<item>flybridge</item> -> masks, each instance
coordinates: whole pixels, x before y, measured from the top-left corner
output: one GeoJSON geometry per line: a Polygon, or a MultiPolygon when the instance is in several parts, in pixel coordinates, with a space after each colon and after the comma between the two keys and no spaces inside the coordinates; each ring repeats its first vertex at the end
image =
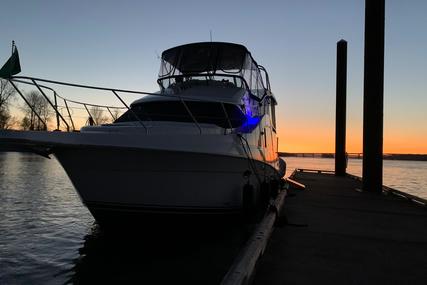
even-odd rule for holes
{"type": "Polygon", "coordinates": [[[270,85],[268,75],[265,69],[256,62],[248,50],[242,45],[232,43],[214,42],[202,42],[178,46],[167,50],[162,53],[161,64],[158,82],[162,89],[172,88],[178,85],[203,84],[214,84],[219,81],[223,83],[224,87],[232,87],[245,88],[256,98],[261,98],[267,94],[270,90],[270,85]]]}
{"type": "Polygon", "coordinates": [[[159,76],[162,77],[169,75],[174,75],[200,73],[214,73],[218,71],[222,71],[225,73],[240,73],[244,65],[247,56],[250,56],[249,52],[244,46],[230,43],[208,42],[203,42],[201,43],[193,43],[175,47],[167,50],[162,53],[162,67],[159,76]]]}
{"type": "MultiPolygon", "coordinates": [[[[119,115],[125,111],[125,121],[142,126],[148,134],[147,124],[153,120],[171,120],[170,112],[165,114],[166,109],[159,113],[147,112],[148,105],[158,110],[149,104],[145,104],[142,111],[131,106],[122,99],[122,94],[137,94],[145,96],[171,98],[167,103],[175,100],[174,106],[180,110],[173,120],[193,122],[201,134],[203,132],[200,123],[213,122],[217,125],[224,128],[224,134],[231,132],[234,128],[236,132],[247,132],[253,129],[264,114],[261,110],[262,101],[268,101],[272,105],[276,104],[270,90],[268,75],[263,67],[258,65],[244,46],[230,43],[215,43],[210,42],[184,45],[169,49],[162,53],[162,60],[158,82],[162,91],[155,93],[84,85],[23,76],[15,76],[21,71],[17,47],[13,44],[12,55],[6,63],[0,70],[0,78],[6,79],[25,102],[39,122],[36,130],[47,130],[47,119],[42,116],[26,98],[17,83],[35,86],[40,94],[55,112],[56,118],[56,130],[74,131],[79,129],[76,123],[75,114],[77,109],[81,110],[87,120],[85,124],[96,125],[104,124],[96,119],[98,113],[104,111],[110,114],[113,122],[117,122],[119,115]],[[61,95],[52,87],[56,85],[102,91],[114,96],[123,105],[119,106],[108,106],[72,100],[61,95]],[[231,107],[229,101],[208,96],[190,96],[183,90],[196,86],[209,86],[211,90],[222,90],[220,94],[225,94],[225,88],[229,87],[230,95],[240,91],[243,95],[240,102],[234,103],[236,108],[231,107]],[[201,112],[200,106],[207,110],[216,110],[216,112],[201,112]],[[212,107],[206,108],[208,103],[212,107]],[[195,101],[202,102],[196,105],[195,101]],[[264,71],[264,77],[260,74],[264,71]]],[[[206,92],[202,94],[212,94],[206,92]]]]}

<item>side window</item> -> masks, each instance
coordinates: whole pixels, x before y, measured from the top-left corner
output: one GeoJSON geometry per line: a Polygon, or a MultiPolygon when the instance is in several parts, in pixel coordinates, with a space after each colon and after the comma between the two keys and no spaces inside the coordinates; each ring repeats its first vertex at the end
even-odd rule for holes
{"type": "Polygon", "coordinates": [[[271,105],[270,103],[271,109],[271,115],[273,127],[274,132],[276,128],[276,122],[275,107],[275,103],[272,99],[271,101],[271,105]]]}
{"type": "Polygon", "coordinates": [[[264,111],[263,109],[264,113],[264,114],[269,115],[270,115],[270,105],[271,103],[269,99],[265,100],[264,101],[263,105],[264,111]]]}
{"type": "Polygon", "coordinates": [[[224,103],[222,106],[220,103],[211,102],[185,101],[185,105],[180,101],[154,101],[152,102],[146,102],[133,105],[130,110],[126,112],[115,121],[116,123],[134,121],[140,120],[145,121],[160,121],[183,122],[189,122],[193,123],[193,117],[199,123],[214,124],[220,127],[225,128],[233,127],[234,128],[239,127],[246,121],[246,117],[238,105],[224,103]]]}

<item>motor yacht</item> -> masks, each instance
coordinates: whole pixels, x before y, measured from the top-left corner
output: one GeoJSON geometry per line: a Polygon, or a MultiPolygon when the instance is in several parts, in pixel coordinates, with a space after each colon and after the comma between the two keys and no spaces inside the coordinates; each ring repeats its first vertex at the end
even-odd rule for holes
{"type": "MultiPolygon", "coordinates": [[[[140,92],[143,96],[129,105],[124,113],[112,123],[84,126],[78,131],[0,131],[0,144],[4,147],[30,151],[47,156],[55,156],[66,172],[84,204],[100,224],[119,219],[124,215],[141,216],[147,214],[163,214],[218,215],[241,212],[245,207],[245,203],[257,203],[269,195],[269,185],[276,185],[285,173],[285,162],[278,157],[278,143],[275,114],[276,100],[270,89],[270,83],[266,70],[255,61],[247,48],[240,44],[216,42],[202,42],[177,46],[164,51],[161,56],[161,64],[158,79],[159,91],[154,93],[140,92]],[[249,202],[244,191],[251,191],[249,202]]],[[[58,82],[27,77],[11,76],[8,80],[12,83],[29,80],[41,91],[45,88],[40,82],[62,84],[58,82]]],[[[71,118],[58,111],[53,103],[54,110],[69,127],[71,118]]],[[[105,88],[98,89],[110,90],[119,97],[119,93],[133,91],[105,88]]],[[[88,86],[69,84],[78,88],[88,86]]]]}

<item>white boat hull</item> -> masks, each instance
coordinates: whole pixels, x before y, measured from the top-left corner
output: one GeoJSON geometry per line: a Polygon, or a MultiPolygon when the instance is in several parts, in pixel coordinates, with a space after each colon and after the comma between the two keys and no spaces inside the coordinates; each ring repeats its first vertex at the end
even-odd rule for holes
{"type": "Polygon", "coordinates": [[[116,132],[114,127],[105,127],[105,132],[64,133],[60,132],[25,132],[3,131],[0,136],[3,147],[17,147],[44,155],[54,154],[64,168],[83,202],[98,221],[109,223],[115,220],[123,222],[122,214],[140,215],[149,213],[164,214],[221,214],[241,212],[243,205],[243,189],[249,179],[243,175],[250,170],[249,182],[255,189],[254,200],[262,196],[260,184],[271,179],[279,180],[281,176],[278,157],[266,152],[257,145],[258,140],[252,135],[246,139],[250,142],[246,145],[235,135],[214,134],[208,135],[173,133],[173,129],[158,135],[152,133],[148,135],[141,132],[116,132]],[[247,153],[251,154],[250,161],[247,153]]]}
{"type": "MultiPolygon", "coordinates": [[[[248,160],[244,157],[221,156],[208,154],[172,151],[111,148],[60,148],[55,148],[54,153],[66,171],[83,201],[96,218],[98,211],[144,212],[195,213],[224,213],[232,211],[239,211],[242,207],[242,190],[248,179],[244,177],[244,172],[248,170],[248,160]]],[[[275,170],[269,166],[256,162],[261,180],[275,175],[275,170]]],[[[256,177],[251,174],[250,182],[256,184],[256,177]]]]}

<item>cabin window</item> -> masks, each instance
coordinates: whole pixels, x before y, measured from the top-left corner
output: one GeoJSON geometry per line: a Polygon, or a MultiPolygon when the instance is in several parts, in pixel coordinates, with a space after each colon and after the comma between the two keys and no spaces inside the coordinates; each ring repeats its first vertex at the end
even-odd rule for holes
{"type": "MultiPolygon", "coordinates": [[[[146,102],[132,105],[131,109],[126,112],[115,121],[117,123],[122,122],[137,121],[138,119],[142,121],[161,121],[184,122],[193,122],[192,118],[185,106],[181,101],[156,101],[154,102],[146,102]]],[[[223,103],[227,115],[226,115],[223,108],[220,103],[214,102],[184,101],[186,105],[198,123],[203,123],[214,124],[223,128],[229,128],[230,125],[227,119],[229,119],[232,127],[235,128],[240,126],[245,122],[246,118],[240,107],[241,106],[223,103]]]]}
{"type": "Polygon", "coordinates": [[[275,109],[275,105],[276,105],[274,101],[272,101],[270,105],[271,107],[271,118],[273,126],[274,131],[276,128],[276,120],[275,109]]]}

